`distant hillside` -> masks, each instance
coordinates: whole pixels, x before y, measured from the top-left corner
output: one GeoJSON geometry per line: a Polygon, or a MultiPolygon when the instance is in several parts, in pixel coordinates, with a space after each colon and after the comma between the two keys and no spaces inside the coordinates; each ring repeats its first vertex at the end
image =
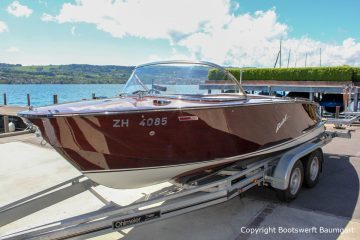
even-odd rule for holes
{"type": "Polygon", "coordinates": [[[111,65],[107,66],[87,65],[80,64],[60,65],[36,66],[24,66],[17,64],[16,65],[0,63],[0,84],[36,84],[53,83],[57,84],[100,83],[125,83],[134,68],[133,66],[117,66],[111,65]]]}
{"type": "MultiPolygon", "coordinates": [[[[111,65],[105,66],[80,64],[60,65],[36,66],[26,66],[0,63],[0,84],[85,84],[92,83],[115,84],[125,83],[129,77],[134,67],[132,66],[119,66],[111,65]]],[[[309,80],[314,81],[347,81],[360,82],[360,67],[339,66],[337,67],[319,67],[297,68],[250,68],[242,69],[243,73],[243,80],[267,80],[292,81],[301,80],[305,81],[309,80]]],[[[177,75],[178,68],[173,69],[169,66],[163,66],[155,69],[143,70],[143,76],[146,80],[147,74],[151,77],[155,74],[161,79],[162,77],[167,83],[170,79],[169,76],[177,75]]],[[[192,77],[187,76],[190,85],[193,78],[198,79],[198,78],[221,79],[218,75],[215,69],[209,71],[200,67],[197,69],[192,68],[192,77]]],[[[239,80],[240,72],[240,68],[226,68],[239,80]]],[[[173,77],[172,81],[177,81],[173,77]]]]}

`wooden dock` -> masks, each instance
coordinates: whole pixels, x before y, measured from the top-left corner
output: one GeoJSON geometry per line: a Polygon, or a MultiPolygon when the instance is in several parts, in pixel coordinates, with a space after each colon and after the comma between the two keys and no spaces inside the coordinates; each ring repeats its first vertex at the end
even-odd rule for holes
{"type": "Polygon", "coordinates": [[[17,116],[17,113],[21,111],[24,111],[28,109],[28,107],[17,106],[1,105],[0,106],[0,116],[17,116]]]}
{"type": "Polygon", "coordinates": [[[16,106],[0,105],[0,119],[2,119],[1,123],[0,124],[2,129],[3,129],[0,133],[0,138],[7,136],[20,135],[18,134],[28,133],[29,131],[30,130],[20,131],[10,132],[9,126],[9,122],[12,121],[14,122],[16,126],[15,125],[16,128],[20,127],[20,129],[25,129],[26,127],[22,120],[18,117],[17,118],[17,113],[28,109],[28,107],[16,106]]]}

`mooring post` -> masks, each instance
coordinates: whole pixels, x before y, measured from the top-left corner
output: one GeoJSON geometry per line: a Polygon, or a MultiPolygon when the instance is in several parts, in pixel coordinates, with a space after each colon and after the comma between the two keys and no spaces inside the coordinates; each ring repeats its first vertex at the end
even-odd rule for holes
{"type": "MultiPolygon", "coordinates": [[[[339,117],[340,110],[340,106],[336,106],[335,118],[338,119],[339,117]]],[[[336,128],[341,128],[341,124],[337,123],[335,123],[334,126],[336,128]]]]}
{"type": "Polygon", "coordinates": [[[339,118],[340,108],[340,106],[336,106],[335,118],[339,118]]]}
{"type": "Polygon", "coordinates": [[[272,91],[272,87],[270,86],[268,86],[268,90],[269,96],[273,96],[275,92],[272,91]]]}
{"type": "Polygon", "coordinates": [[[5,133],[8,133],[9,131],[9,117],[5,115],[4,117],[3,115],[4,130],[5,133]]]}
{"type": "Polygon", "coordinates": [[[4,92],[3,97],[4,105],[7,105],[7,94],[5,93],[4,92]]]}
{"type": "Polygon", "coordinates": [[[31,104],[30,98],[30,94],[27,94],[27,105],[30,106],[31,104]]]}
{"type": "Polygon", "coordinates": [[[323,117],[323,115],[324,111],[323,106],[320,106],[320,116],[323,117]]]}
{"type": "Polygon", "coordinates": [[[56,94],[54,95],[53,96],[53,102],[54,104],[58,104],[58,95],[56,94]]]}
{"type": "Polygon", "coordinates": [[[96,97],[95,93],[92,93],[92,99],[96,99],[96,97]]]}
{"type": "Polygon", "coordinates": [[[310,91],[309,96],[310,101],[314,101],[314,92],[311,92],[310,91]]]}
{"type": "Polygon", "coordinates": [[[358,107],[359,93],[359,89],[357,86],[354,90],[354,102],[353,100],[354,106],[354,112],[357,112],[359,110],[358,107]]]}

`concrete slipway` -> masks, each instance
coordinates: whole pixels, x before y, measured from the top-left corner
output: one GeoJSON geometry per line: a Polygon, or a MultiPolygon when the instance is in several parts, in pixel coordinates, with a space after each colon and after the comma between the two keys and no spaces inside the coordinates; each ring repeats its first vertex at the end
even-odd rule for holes
{"type": "MultiPolygon", "coordinates": [[[[158,222],[98,237],[95,239],[269,239],[360,239],[360,208],[359,191],[360,159],[360,128],[353,127],[352,139],[335,139],[328,145],[324,147],[325,161],[323,172],[319,183],[314,189],[303,189],[298,199],[288,204],[278,202],[274,192],[266,188],[258,187],[249,191],[243,196],[221,204],[158,222]],[[296,231],[308,231],[308,233],[294,233],[296,231]],[[259,232],[248,233],[253,229],[259,232]],[[284,233],[285,229],[292,233],[284,233]]],[[[22,136],[0,138],[0,206],[4,205],[72,178],[81,174],[77,171],[50,147],[41,145],[40,140],[30,133],[22,136]]],[[[104,203],[94,196],[89,190],[78,195],[0,228],[0,236],[9,233],[33,226],[50,222],[77,215],[103,207],[104,203]]],[[[133,190],[115,190],[100,186],[94,188],[108,201],[112,201],[121,205],[126,205],[142,197],[144,193],[149,193],[168,186],[169,182],[154,186],[133,190]]]]}

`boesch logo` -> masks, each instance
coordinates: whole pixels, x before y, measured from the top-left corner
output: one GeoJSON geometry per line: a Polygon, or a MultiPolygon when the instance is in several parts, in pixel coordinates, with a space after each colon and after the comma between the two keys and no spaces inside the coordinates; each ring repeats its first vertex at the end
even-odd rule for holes
{"type": "Polygon", "coordinates": [[[276,128],[276,132],[277,134],[280,129],[285,123],[289,118],[287,114],[285,114],[284,118],[278,123],[277,124],[276,128]]]}

